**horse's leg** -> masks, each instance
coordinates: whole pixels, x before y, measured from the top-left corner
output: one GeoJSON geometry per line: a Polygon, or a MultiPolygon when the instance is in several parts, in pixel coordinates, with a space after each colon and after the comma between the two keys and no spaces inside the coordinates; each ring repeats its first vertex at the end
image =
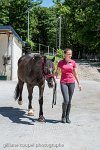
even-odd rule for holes
{"type": "Polygon", "coordinates": [[[44,87],[45,85],[44,84],[41,86],[39,86],[39,104],[40,108],[39,113],[39,117],[38,121],[43,122],[45,122],[45,119],[43,115],[43,97],[44,87]]]}
{"type": "Polygon", "coordinates": [[[23,104],[22,98],[22,94],[24,82],[23,83],[20,79],[18,83],[19,87],[19,95],[18,104],[21,105],[23,104]]]}
{"type": "Polygon", "coordinates": [[[27,84],[28,94],[29,103],[28,108],[28,114],[29,116],[33,116],[34,114],[33,115],[32,103],[32,99],[33,87],[29,84],[27,84]]]}

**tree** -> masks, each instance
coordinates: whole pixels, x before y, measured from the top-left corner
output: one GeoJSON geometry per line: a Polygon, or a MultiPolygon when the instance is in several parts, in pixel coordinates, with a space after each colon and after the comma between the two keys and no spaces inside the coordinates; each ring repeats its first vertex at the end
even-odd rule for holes
{"type": "MultiPolygon", "coordinates": [[[[27,38],[27,31],[28,21],[28,17],[27,13],[28,9],[31,9],[35,7],[35,6],[40,4],[42,2],[38,0],[37,0],[34,2],[31,0],[7,0],[5,1],[1,0],[0,3],[0,12],[1,10],[0,24],[5,25],[11,25],[16,31],[19,35],[20,36],[21,36],[23,40],[26,40],[27,38]]],[[[34,28],[35,23],[34,23],[35,21],[33,16],[32,20],[30,20],[31,28],[31,29],[34,28]]],[[[29,15],[32,16],[34,15],[29,15]]]]}
{"type": "MultiPolygon", "coordinates": [[[[1,0],[0,3],[0,24],[3,25],[11,25],[17,32],[22,38],[22,39],[26,41],[27,40],[28,20],[28,16],[27,11],[29,8],[30,12],[30,38],[31,44],[33,41],[34,48],[38,49],[39,43],[43,44],[47,46],[49,45],[52,48],[57,48],[57,42],[59,38],[59,17],[61,17],[61,48],[70,47],[74,50],[81,50],[81,52],[100,52],[99,48],[100,44],[100,21],[99,23],[100,18],[100,14],[99,7],[100,9],[100,4],[99,0],[64,0],[66,1],[60,0],[53,0],[54,4],[54,7],[48,8],[40,6],[40,5],[42,1],[40,0],[34,0],[36,1],[30,0],[1,0]]],[[[44,47],[43,50],[45,51],[44,47]]]]}
{"type": "MultiPolygon", "coordinates": [[[[37,42],[37,47],[38,49],[38,44],[40,43],[45,45],[48,46],[48,44],[51,48],[55,47],[56,43],[56,17],[55,12],[53,8],[49,8],[38,6],[39,7],[35,7],[33,11],[35,19],[37,23],[35,30],[36,31],[33,31],[32,35],[32,39],[36,44],[37,42]]],[[[44,46],[43,49],[45,50],[44,46]]],[[[47,51],[47,48],[46,49],[47,51]]]]}
{"type": "Polygon", "coordinates": [[[77,0],[74,1],[70,0],[66,0],[64,4],[65,6],[69,6],[71,11],[71,12],[68,19],[68,23],[71,27],[69,29],[71,36],[72,43],[74,48],[78,48],[79,49],[81,48],[88,52],[95,52],[99,50],[99,44],[100,46],[99,38],[100,34],[99,36],[100,28],[99,24],[100,14],[99,10],[100,2],[97,0],[83,0],[85,1],[77,0]]]}
{"type": "Polygon", "coordinates": [[[10,5],[9,0],[3,1],[5,0],[1,0],[0,3],[0,25],[4,25],[8,24],[9,20],[9,3],[10,5]]]}

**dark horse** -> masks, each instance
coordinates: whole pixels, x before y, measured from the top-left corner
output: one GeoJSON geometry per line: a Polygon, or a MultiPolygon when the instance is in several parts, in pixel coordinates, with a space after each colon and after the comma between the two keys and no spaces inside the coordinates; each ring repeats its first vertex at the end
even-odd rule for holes
{"type": "Polygon", "coordinates": [[[31,55],[26,55],[21,57],[18,62],[18,82],[15,91],[15,97],[16,101],[18,98],[18,104],[21,105],[22,105],[23,101],[22,100],[22,96],[23,86],[25,82],[27,84],[28,94],[29,103],[28,108],[28,115],[33,115],[32,102],[32,95],[34,86],[38,86],[39,88],[39,104],[40,108],[39,113],[39,117],[38,121],[45,121],[45,119],[43,115],[43,94],[45,85],[45,81],[46,79],[49,87],[49,88],[53,88],[53,77],[54,65],[53,63],[55,59],[55,56],[53,59],[49,59],[45,56],[40,56],[42,55],[37,54],[33,56],[30,54],[31,55]]]}

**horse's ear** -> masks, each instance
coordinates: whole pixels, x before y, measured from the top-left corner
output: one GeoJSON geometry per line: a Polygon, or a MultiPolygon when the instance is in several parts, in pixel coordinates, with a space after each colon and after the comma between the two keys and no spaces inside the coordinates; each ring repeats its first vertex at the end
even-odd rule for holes
{"type": "Polygon", "coordinates": [[[55,60],[55,55],[52,59],[52,62],[56,61],[55,60]]]}

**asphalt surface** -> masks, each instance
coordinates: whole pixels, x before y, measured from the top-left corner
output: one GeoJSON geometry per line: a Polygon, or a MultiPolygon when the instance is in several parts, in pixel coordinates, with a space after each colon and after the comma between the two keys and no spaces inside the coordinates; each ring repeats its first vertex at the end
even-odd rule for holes
{"type": "Polygon", "coordinates": [[[28,101],[27,96],[27,89],[25,84],[23,94],[23,100],[24,102],[22,106],[19,106],[17,102],[13,98],[15,86],[16,86],[17,82],[5,81],[0,81],[0,150],[100,150],[100,82],[92,81],[81,81],[82,89],[81,93],[78,89],[77,84],[76,85],[75,92],[73,96],[71,113],[70,116],[71,120],[71,124],[65,124],[61,123],[61,107],[63,99],[60,90],[59,81],[58,79],[57,96],[57,104],[52,110],[52,96],[53,90],[48,88],[47,83],[46,85],[44,95],[44,116],[46,119],[46,123],[41,123],[37,121],[39,111],[38,96],[38,89],[36,86],[34,89],[33,96],[33,100],[34,116],[27,116],[28,101]]]}

